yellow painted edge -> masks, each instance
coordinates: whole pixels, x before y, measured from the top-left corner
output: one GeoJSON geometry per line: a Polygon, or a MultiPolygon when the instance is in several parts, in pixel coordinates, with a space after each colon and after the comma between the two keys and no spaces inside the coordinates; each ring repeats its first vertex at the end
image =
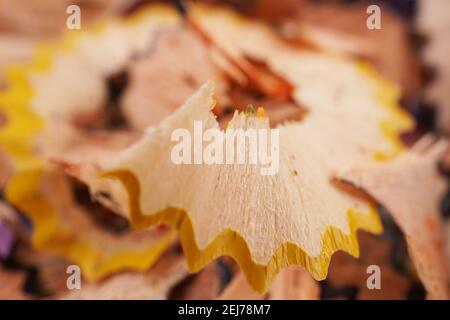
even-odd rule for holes
{"type": "Polygon", "coordinates": [[[170,245],[176,237],[176,230],[170,230],[155,244],[144,249],[135,250],[125,249],[106,256],[101,248],[86,242],[81,236],[77,235],[75,230],[70,230],[60,225],[59,216],[46,198],[39,191],[39,183],[43,175],[49,172],[37,167],[37,171],[22,171],[15,175],[9,182],[5,194],[7,199],[30,218],[34,226],[32,237],[32,243],[38,249],[61,255],[78,264],[83,272],[83,276],[90,280],[95,280],[121,270],[128,269],[143,271],[148,269],[170,245]]]}
{"type": "Polygon", "coordinates": [[[400,90],[398,86],[380,75],[371,64],[363,61],[356,62],[356,66],[362,74],[372,81],[375,87],[375,95],[381,106],[387,109],[389,116],[382,120],[380,124],[380,129],[385,138],[390,142],[392,147],[391,150],[385,151],[376,151],[373,156],[377,160],[385,160],[393,158],[403,151],[405,147],[399,136],[400,134],[414,129],[415,125],[414,119],[400,106],[398,102],[401,95],[400,90]]]}
{"type": "MultiPolygon", "coordinates": [[[[94,280],[124,269],[131,269],[141,271],[148,269],[170,245],[176,237],[176,230],[170,230],[155,244],[147,248],[133,251],[125,250],[104,257],[101,248],[97,248],[84,240],[74,232],[60,225],[59,216],[44,195],[39,191],[41,178],[46,174],[51,174],[53,169],[36,155],[34,151],[36,147],[34,138],[43,128],[45,121],[32,111],[30,104],[33,94],[33,88],[28,79],[29,75],[48,72],[55,55],[72,49],[78,40],[80,34],[98,35],[105,31],[108,23],[104,22],[91,30],[86,32],[68,33],[58,45],[42,44],[37,46],[34,57],[29,64],[9,68],[6,74],[7,86],[6,90],[0,92],[0,111],[4,114],[7,121],[6,125],[0,128],[0,146],[12,157],[14,171],[5,188],[5,198],[30,218],[33,224],[32,243],[38,249],[62,256],[78,264],[82,270],[85,277],[90,280],[94,280]]],[[[169,14],[176,12],[168,6],[155,5],[134,16],[129,17],[122,24],[128,26],[133,26],[152,15],[169,14]]]]}
{"type": "Polygon", "coordinates": [[[128,192],[129,198],[129,210],[132,223],[137,228],[145,228],[159,224],[165,224],[171,226],[179,231],[180,239],[190,271],[197,272],[217,257],[224,255],[231,256],[236,260],[252,288],[261,293],[266,291],[275,275],[283,268],[290,265],[301,265],[317,280],[322,280],[326,278],[331,257],[335,251],[340,250],[346,251],[355,257],[359,257],[359,248],[356,231],[362,229],[377,234],[382,232],[382,226],[374,205],[368,213],[361,213],[351,209],[347,211],[350,234],[346,234],[337,227],[328,226],[322,237],[322,250],[319,256],[312,257],[296,244],[289,242],[282,244],[274,253],[267,265],[262,265],[254,261],[246,241],[238,232],[228,229],[223,230],[204,248],[199,248],[195,237],[191,219],[184,210],[177,208],[170,208],[151,215],[146,215],[141,211],[139,203],[140,195],[140,188],[138,180],[131,172],[124,170],[106,172],[105,177],[117,179],[122,183],[128,192]]]}

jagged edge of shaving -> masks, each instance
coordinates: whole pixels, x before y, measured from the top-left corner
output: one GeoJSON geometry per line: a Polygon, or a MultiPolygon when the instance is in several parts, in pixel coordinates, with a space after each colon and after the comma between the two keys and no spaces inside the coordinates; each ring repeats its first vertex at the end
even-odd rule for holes
{"type": "Polygon", "coordinates": [[[283,268],[290,265],[301,265],[317,280],[322,280],[326,278],[332,255],[338,250],[343,250],[355,257],[359,257],[359,248],[356,230],[360,229],[377,234],[382,232],[382,226],[374,205],[368,213],[361,213],[349,208],[347,212],[348,222],[350,233],[346,234],[339,228],[332,226],[327,227],[322,237],[322,251],[318,256],[312,257],[296,244],[291,242],[285,242],[277,248],[266,266],[253,261],[252,256],[246,241],[238,232],[230,229],[224,229],[204,248],[200,248],[197,243],[191,219],[188,213],[182,209],[173,207],[167,209],[151,215],[144,215],[140,208],[139,202],[140,196],[140,185],[134,174],[126,170],[119,170],[106,173],[106,177],[118,179],[124,186],[128,192],[129,198],[129,210],[131,220],[135,228],[145,228],[160,224],[169,225],[179,231],[180,239],[190,271],[195,272],[199,271],[211,261],[222,255],[232,256],[240,266],[252,288],[259,292],[265,292],[276,274],[283,268]]]}
{"type": "MultiPolygon", "coordinates": [[[[341,229],[334,226],[328,226],[322,237],[322,250],[318,256],[312,257],[296,244],[291,242],[285,242],[277,248],[267,264],[263,265],[254,261],[248,245],[243,236],[235,230],[225,229],[218,233],[210,243],[203,248],[198,247],[192,222],[188,212],[182,208],[171,207],[158,212],[145,214],[140,207],[141,188],[139,180],[130,170],[119,168],[105,171],[104,176],[117,179],[123,184],[128,193],[129,199],[128,207],[131,221],[136,228],[145,228],[159,224],[170,225],[179,231],[181,242],[190,270],[194,272],[198,271],[208,264],[211,260],[223,255],[228,255],[234,258],[240,266],[252,288],[259,292],[263,292],[267,290],[274,276],[283,268],[290,265],[302,265],[317,281],[326,278],[331,258],[335,251],[342,250],[356,257],[360,255],[356,231],[362,229],[374,233],[380,233],[383,229],[373,203],[369,212],[359,212],[353,209],[347,210],[347,221],[349,228],[349,234],[345,234],[341,229]]],[[[213,107],[214,98],[211,103],[213,107]]]]}

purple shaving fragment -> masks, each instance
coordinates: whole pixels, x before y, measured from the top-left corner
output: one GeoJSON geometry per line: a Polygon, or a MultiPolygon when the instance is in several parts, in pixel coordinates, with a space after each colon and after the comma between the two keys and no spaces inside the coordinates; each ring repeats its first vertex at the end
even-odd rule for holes
{"type": "Polygon", "coordinates": [[[0,259],[2,259],[7,258],[10,254],[12,250],[14,243],[15,238],[15,234],[11,227],[7,224],[4,220],[0,219],[0,259]]]}

